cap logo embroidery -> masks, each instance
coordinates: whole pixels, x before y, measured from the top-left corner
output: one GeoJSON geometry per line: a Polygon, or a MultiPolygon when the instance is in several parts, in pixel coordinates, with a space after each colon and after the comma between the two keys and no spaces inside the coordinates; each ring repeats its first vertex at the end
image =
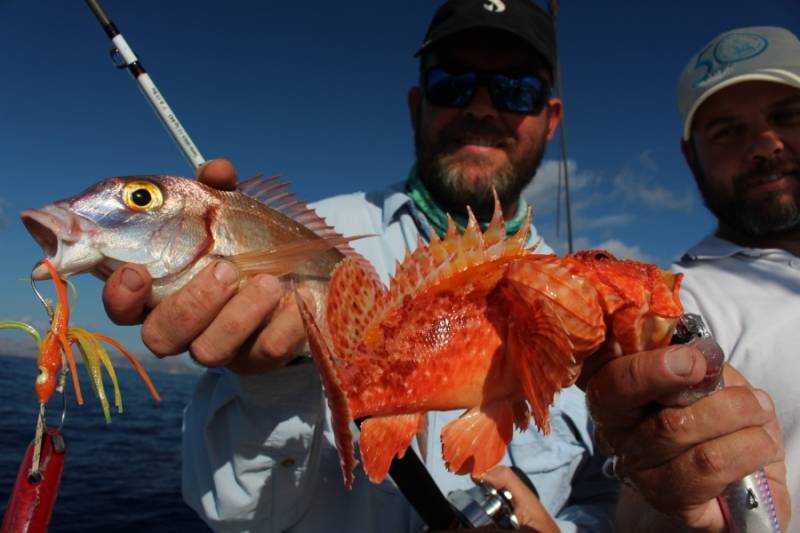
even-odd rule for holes
{"type": "Polygon", "coordinates": [[[488,0],[483,4],[483,8],[490,12],[499,13],[506,11],[506,6],[502,0],[488,0]]]}
{"type": "Polygon", "coordinates": [[[733,33],[727,35],[701,52],[695,66],[695,70],[706,69],[700,78],[692,84],[695,88],[714,80],[725,74],[733,64],[757,57],[767,49],[769,44],[767,39],[761,35],[752,33],[733,33]]]}

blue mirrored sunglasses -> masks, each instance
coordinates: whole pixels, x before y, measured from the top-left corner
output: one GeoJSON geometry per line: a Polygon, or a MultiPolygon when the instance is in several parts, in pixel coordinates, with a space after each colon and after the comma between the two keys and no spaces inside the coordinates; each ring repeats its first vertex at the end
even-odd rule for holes
{"type": "Polygon", "coordinates": [[[494,107],[501,111],[525,114],[539,114],[550,98],[550,88],[548,83],[538,76],[530,74],[516,75],[502,73],[467,71],[452,73],[441,67],[432,67],[425,72],[423,88],[427,100],[434,106],[460,108],[466,107],[472,101],[480,85],[487,87],[494,107]]]}

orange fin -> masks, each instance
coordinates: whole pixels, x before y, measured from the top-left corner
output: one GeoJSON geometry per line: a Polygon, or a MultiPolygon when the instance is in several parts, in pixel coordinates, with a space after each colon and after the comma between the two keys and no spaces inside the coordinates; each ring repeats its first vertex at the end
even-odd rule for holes
{"type": "Polygon", "coordinates": [[[334,269],[329,286],[327,304],[327,322],[336,355],[342,359],[348,359],[364,339],[364,334],[370,324],[381,317],[380,311],[386,290],[372,269],[365,268],[362,262],[353,258],[344,258],[334,269]]]}
{"type": "Polygon", "coordinates": [[[528,429],[531,416],[530,410],[528,404],[523,400],[516,402],[512,405],[514,420],[514,424],[517,429],[521,431],[525,431],[528,429]]]}
{"type": "Polygon", "coordinates": [[[227,257],[244,275],[251,275],[264,273],[279,276],[293,272],[303,263],[312,259],[331,248],[335,248],[366,236],[343,237],[339,236],[331,236],[331,237],[293,242],[273,248],[248,252],[227,257]]]}
{"type": "Polygon", "coordinates": [[[444,460],[449,471],[462,475],[469,473],[474,477],[479,477],[501,460],[512,437],[514,414],[514,410],[510,402],[496,402],[471,409],[457,419],[450,422],[443,428],[441,436],[444,460]]]}
{"type": "Polygon", "coordinates": [[[361,432],[359,440],[360,451],[364,469],[370,481],[374,483],[380,483],[387,476],[391,463],[395,456],[402,458],[414,435],[424,429],[424,412],[407,414],[369,418],[361,424],[361,432]]]}
{"type": "Polygon", "coordinates": [[[509,319],[507,345],[512,364],[520,381],[522,392],[530,404],[537,427],[545,433],[549,433],[548,412],[556,394],[571,377],[574,362],[569,340],[561,322],[548,299],[544,297],[531,298],[532,291],[528,292],[525,287],[512,280],[508,280],[502,287],[502,293],[509,307],[509,319]]]}
{"type": "Polygon", "coordinates": [[[444,239],[432,238],[428,246],[420,246],[404,258],[403,262],[397,267],[390,284],[385,306],[392,309],[402,306],[407,297],[413,297],[429,287],[451,278],[474,267],[500,259],[524,254],[530,223],[528,218],[525,227],[513,237],[507,238],[499,200],[496,198],[494,215],[490,225],[483,234],[472,212],[468,208],[468,224],[461,235],[452,220],[448,218],[448,229],[444,239]]]}
{"type": "Polygon", "coordinates": [[[312,355],[320,373],[331,415],[331,424],[334,434],[336,446],[340,456],[340,462],[345,484],[348,489],[352,488],[353,478],[353,473],[356,463],[354,452],[353,435],[350,426],[352,419],[346,396],[336,373],[334,357],[330,349],[330,342],[317,325],[312,312],[303,299],[296,294],[296,298],[305,327],[312,355]]]}

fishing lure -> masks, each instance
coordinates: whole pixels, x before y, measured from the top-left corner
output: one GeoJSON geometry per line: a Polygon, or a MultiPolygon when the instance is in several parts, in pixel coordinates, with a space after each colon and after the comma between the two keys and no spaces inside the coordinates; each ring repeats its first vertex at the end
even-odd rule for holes
{"type": "Polygon", "coordinates": [[[35,391],[39,405],[35,435],[22,460],[3,520],[1,533],[24,533],[46,531],[55,505],[65,458],[65,446],[61,431],[65,420],[66,404],[65,398],[59,427],[46,429],[46,407],[56,390],[65,395],[66,374],[71,372],[76,401],[82,406],[83,399],[77,374],[77,367],[72,347],[76,345],[84,360],[93,390],[101,404],[106,422],[111,421],[111,409],[103,382],[102,369],[105,369],[112,382],[115,408],[122,413],[122,400],[118,380],[104,343],[111,345],[118,350],[132,363],[156,400],[161,399],[148,375],[131,353],[113,338],[78,327],[70,326],[70,308],[67,285],[47,259],[41,263],[49,272],[56,290],[56,308],[39,294],[34,284],[34,291],[45,306],[50,320],[50,328],[43,339],[34,326],[20,321],[0,321],[0,329],[17,329],[30,335],[37,344],[37,365],[39,373],[35,381],[35,391]]]}

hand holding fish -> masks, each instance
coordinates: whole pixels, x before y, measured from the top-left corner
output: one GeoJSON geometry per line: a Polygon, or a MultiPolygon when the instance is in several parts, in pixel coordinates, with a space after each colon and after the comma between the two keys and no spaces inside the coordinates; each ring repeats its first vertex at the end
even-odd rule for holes
{"type": "Polygon", "coordinates": [[[613,358],[588,380],[587,397],[591,413],[597,425],[596,438],[605,452],[618,458],[615,467],[616,474],[626,481],[618,508],[618,520],[622,531],[675,531],[675,521],[666,521],[666,515],[676,518],[685,526],[699,531],[716,532],[725,531],[725,523],[716,499],[729,484],[755,471],[764,465],[780,523],[786,527],[790,511],[783,460],[783,440],[773,404],[765,392],[756,390],[732,367],[725,367],[725,388],[688,406],[676,401],[682,391],[701,382],[706,376],[706,361],[695,347],[673,346],[656,350],[613,358]],[[644,512],[643,499],[665,515],[644,512]]]}
{"type": "MultiPolygon", "coordinates": [[[[274,180],[258,178],[250,182],[252,197],[263,195],[274,209],[240,192],[221,192],[237,188],[236,169],[227,161],[215,159],[200,169],[198,179],[214,188],[208,189],[177,177],[155,182],[146,178],[115,178],[47,210],[28,210],[23,218],[43,246],[53,246],[52,253],[60,254],[61,268],[74,272],[90,270],[107,281],[102,298],[109,316],[118,324],[143,324],[142,340],[158,356],[171,356],[187,350],[204,366],[225,366],[238,373],[253,374],[281,366],[293,357],[295,348],[303,342],[304,334],[293,291],[277,277],[312,255],[321,259],[300,275],[323,278],[327,267],[341,257],[334,244],[328,243],[325,224],[274,180]],[[285,251],[280,257],[266,260],[281,271],[261,270],[260,256],[242,254],[238,266],[221,258],[234,260],[238,251],[262,251],[271,239],[291,243],[282,249],[280,242],[272,249],[285,251]],[[263,217],[279,217],[269,229],[263,217]],[[293,224],[292,215],[314,230],[293,224]]],[[[306,287],[317,282],[298,283],[298,293],[304,298],[313,298],[306,287]]]]}

